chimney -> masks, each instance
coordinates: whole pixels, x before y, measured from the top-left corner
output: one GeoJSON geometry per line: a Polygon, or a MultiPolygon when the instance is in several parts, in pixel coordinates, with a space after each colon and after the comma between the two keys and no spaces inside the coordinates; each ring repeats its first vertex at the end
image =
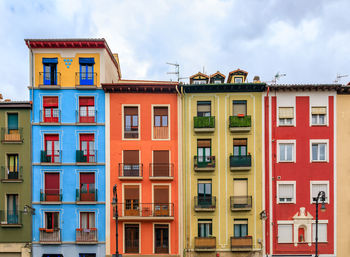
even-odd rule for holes
{"type": "Polygon", "coordinates": [[[254,76],[253,81],[253,83],[260,83],[260,77],[258,76],[254,76]]]}

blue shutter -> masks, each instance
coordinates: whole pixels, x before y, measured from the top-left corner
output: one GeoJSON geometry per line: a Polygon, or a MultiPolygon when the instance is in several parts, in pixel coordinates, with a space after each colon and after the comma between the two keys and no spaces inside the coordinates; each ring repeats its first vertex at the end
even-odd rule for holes
{"type": "Polygon", "coordinates": [[[79,63],[82,64],[88,64],[92,65],[95,64],[94,58],[79,58],[79,63]]]}
{"type": "Polygon", "coordinates": [[[56,58],[43,58],[42,60],[43,64],[57,64],[58,63],[58,59],[56,58]]]}
{"type": "Polygon", "coordinates": [[[11,130],[17,130],[18,128],[18,114],[8,114],[8,129],[11,130]]]}

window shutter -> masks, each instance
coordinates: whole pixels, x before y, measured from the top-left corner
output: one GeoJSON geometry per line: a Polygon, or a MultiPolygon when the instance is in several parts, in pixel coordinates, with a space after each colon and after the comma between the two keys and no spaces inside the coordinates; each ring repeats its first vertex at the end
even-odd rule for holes
{"type": "Polygon", "coordinates": [[[79,97],[79,106],[94,106],[94,97],[79,97]]]}
{"type": "Polygon", "coordinates": [[[58,62],[58,58],[43,58],[42,60],[43,64],[57,64],[58,62]]]}
{"type": "Polygon", "coordinates": [[[324,191],[326,195],[326,201],[328,197],[328,192],[327,188],[328,190],[327,184],[312,184],[312,201],[313,199],[313,198],[317,197],[317,196],[320,191],[324,191]]]}
{"type": "Polygon", "coordinates": [[[234,196],[247,196],[248,189],[247,180],[245,179],[234,179],[234,189],[233,187],[234,192],[234,196]]]}
{"type": "Polygon", "coordinates": [[[155,186],[154,189],[154,202],[157,203],[169,203],[169,186],[155,186]]]}
{"type": "Polygon", "coordinates": [[[211,104],[210,100],[209,102],[205,101],[207,102],[197,102],[197,111],[200,112],[210,112],[211,110],[211,104]]]}
{"type": "Polygon", "coordinates": [[[167,116],[168,114],[168,107],[154,107],[154,115],[157,116],[167,116]]]}
{"type": "Polygon", "coordinates": [[[123,157],[124,161],[123,159],[124,164],[135,164],[139,163],[139,151],[137,150],[124,150],[123,153],[123,157]]]}
{"type": "Polygon", "coordinates": [[[94,134],[80,134],[80,141],[93,141],[94,139],[94,134]]]}
{"type": "Polygon", "coordinates": [[[279,198],[294,198],[294,194],[293,189],[294,191],[294,185],[292,184],[279,184],[279,188],[278,195],[279,198]]]}
{"type": "Polygon", "coordinates": [[[326,107],[312,107],[311,111],[313,115],[314,114],[326,114],[326,107]]]}
{"type": "Polygon", "coordinates": [[[246,115],[247,113],[246,109],[247,105],[246,101],[233,101],[233,114],[234,116],[238,116],[240,114],[246,115]]]}
{"type": "Polygon", "coordinates": [[[278,243],[291,243],[293,242],[292,235],[293,235],[292,230],[293,226],[288,224],[289,225],[278,225],[278,243]]]}
{"type": "Polygon", "coordinates": [[[131,186],[126,186],[124,187],[124,191],[125,197],[124,195],[125,200],[138,200],[139,198],[139,186],[133,186],[129,185],[131,186]]]}
{"type": "Polygon", "coordinates": [[[138,107],[124,107],[124,115],[138,115],[138,107]]]}
{"type": "Polygon", "coordinates": [[[88,64],[92,65],[90,64],[95,64],[94,58],[79,58],[79,64],[88,64]]]}
{"type": "Polygon", "coordinates": [[[248,220],[244,219],[235,219],[234,222],[235,225],[241,224],[244,225],[248,225],[248,220]]]}
{"type": "Polygon", "coordinates": [[[9,112],[8,117],[8,129],[13,130],[17,130],[18,128],[18,115],[19,114],[15,113],[10,114],[9,112]]]}
{"type": "Polygon", "coordinates": [[[59,173],[55,173],[49,172],[47,173],[45,173],[45,189],[52,189],[59,190],[60,188],[59,177],[59,173]]]}
{"type": "MultiPolygon", "coordinates": [[[[327,242],[327,224],[320,224],[319,222],[318,227],[318,242],[327,242]]],[[[312,224],[312,241],[315,242],[316,234],[316,224],[312,224]]]]}
{"type": "Polygon", "coordinates": [[[94,184],[95,182],[95,174],[93,173],[80,173],[80,184],[94,184]]]}
{"type": "Polygon", "coordinates": [[[294,108],[292,107],[279,107],[279,118],[294,118],[294,108]]]}
{"type": "Polygon", "coordinates": [[[50,96],[44,96],[43,99],[43,106],[46,107],[58,107],[58,97],[56,96],[50,97],[52,96],[48,97],[50,96]]]}
{"type": "Polygon", "coordinates": [[[211,147],[211,140],[197,140],[197,146],[198,148],[205,147],[211,147]]]}
{"type": "Polygon", "coordinates": [[[59,139],[59,135],[55,134],[48,134],[46,135],[45,136],[45,141],[58,141],[59,139]]]}
{"type": "Polygon", "coordinates": [[[246,146],[247,144],[247,139],[234,139],[233,141],[233,145],[236,146],[241,146],[239,145],[246,146]]]}
{"type": "Polygon", "coordinates": [[[160,163],[165,164],[163,163],[168,164],[169,162],[169,151],[167,150],[156,150],[158,151],[153,151],[153,163],[158,163],[158,164],[160,163]]]}

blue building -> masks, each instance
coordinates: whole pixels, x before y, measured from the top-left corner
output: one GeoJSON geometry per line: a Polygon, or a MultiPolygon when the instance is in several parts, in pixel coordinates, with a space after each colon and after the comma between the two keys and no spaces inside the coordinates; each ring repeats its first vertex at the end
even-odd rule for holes
{"type": "Polygon", "coordinates": [[[106,205],[110,203],[106,198],[106,171],[106,142],[105,115],[105,95],[100,83],[110,83],[118,81],[120,77],[119,61],[117,55],[113,55],[104,39],[73,39],[49,40],[27,39],[26,43],[30,51],[30,97],[33,104],[31,120],[32,124],[32,205],[35,210],[32,222],[32,257],[56,257],[61,256],[94,257],[106,256],[106,205]]]}

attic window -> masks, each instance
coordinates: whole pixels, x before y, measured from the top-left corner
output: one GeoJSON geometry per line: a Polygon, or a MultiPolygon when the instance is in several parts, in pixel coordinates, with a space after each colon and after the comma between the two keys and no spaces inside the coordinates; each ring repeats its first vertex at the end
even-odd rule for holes
{"type": "Polygon", "coordinates": [[[221,84],[222,83],[221,79],[214,79],[213,83],[214,81],[214,84],[221,84]]]}
{"type": "Polygon", "coordinates": [[[206,80],[193,80],[193,83],[196,84],[206,84],[206,80]]]}
{"type": "Polygon", "coordinates": [[[243,78],[241,77],[235,77],[234,79],[234,83],[243,83],[243,78]]]}

